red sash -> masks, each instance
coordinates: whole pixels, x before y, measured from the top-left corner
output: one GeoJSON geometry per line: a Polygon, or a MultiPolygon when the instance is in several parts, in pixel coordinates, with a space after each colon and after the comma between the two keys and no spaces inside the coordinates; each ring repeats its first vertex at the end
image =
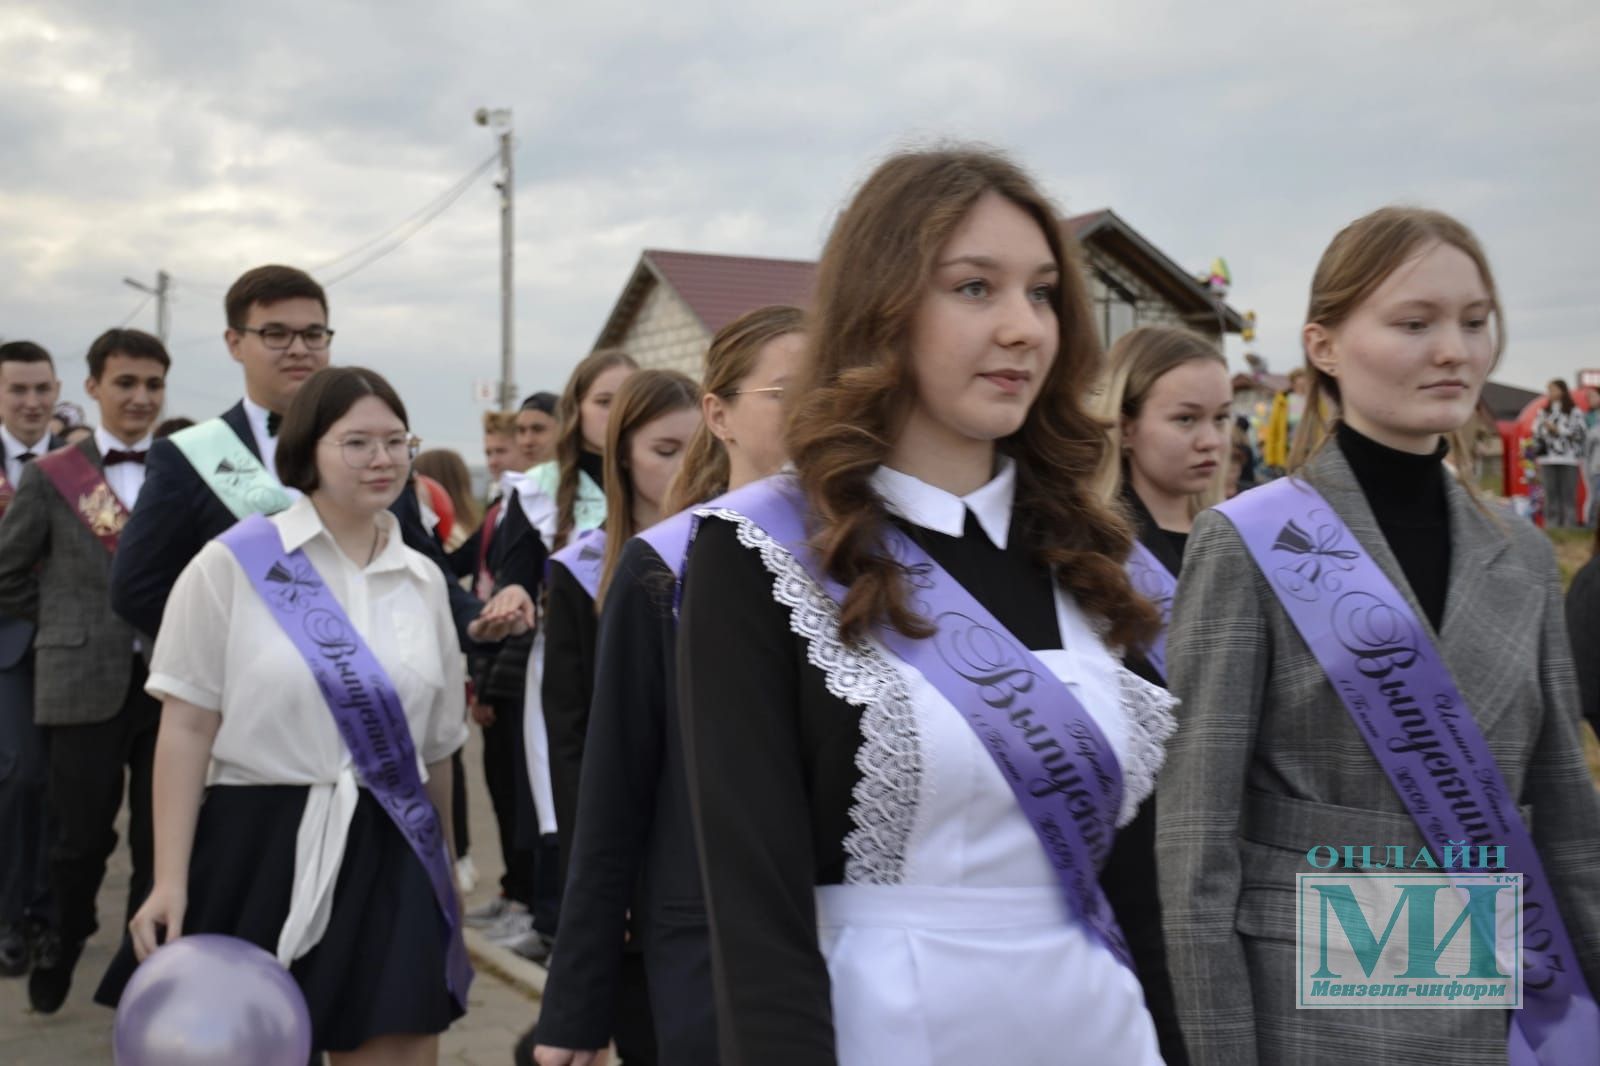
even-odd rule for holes
{"type": "Polygon", "coordinates": [[[493,576],[487,565],[487,558],[492,538],[496,530],[496,522],[504,502],[503,499],[494,501],[485,514],[480,529],[474,591],[479,599],[487,602],[493,591],[493,576]]]}
{"type": "Polygon", "coordinates": [[[108,552],[115,553],[119,536],[129,517],[129,512],[105,479],[103,470],[95,466],[80,448],[67,446],[35,460],[54,487],[88,530],[104,545],[108,552]]]}
{"type": "Polygon", "coordinates": [[[0,518],[4,515],[15,495],[15,490],[6,477],[2,464],[0,464],[0,518]]]}

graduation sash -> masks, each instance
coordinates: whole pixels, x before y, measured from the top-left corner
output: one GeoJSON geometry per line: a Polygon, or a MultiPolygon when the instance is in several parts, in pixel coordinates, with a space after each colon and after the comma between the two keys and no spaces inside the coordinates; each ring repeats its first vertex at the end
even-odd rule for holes
{"type": "MultiPolygon", "coordinates": [[[[1121,766],[1098,724],[1066,685],[917,544],[891,524],[885,546],[905,570],[917,611],[937,628],[932,637],[912,639],[885,625],[878,625],[874,636],[924,677],[956,708],[995,762],[1033,828],[1055,872],[1069,909],[1126,967],[1133,968],[1126,942],[1097,878],[1113,841],[1123,790],[1121,766]]],[[[754,523],[786,550],[829,597],[842,604],[847,591],[824,572],[807,541],[805,497],[791,475],[778,475],[741,488],[696,511],[697,516],[731,511],[754,523]]]]}
{"type": "Polygon", "coordinates": [[[571,573],[591,599],[596,599],[604,563],[605,539],[604,530],[597,528],[576,533],[569,544],[549,557],[547,566],[560,565],[571,573]]]}
{"type": "Polygon", "coordinates": [[[383,667],[302,550],[286,553],[277,529],[264,515],[248,516],[218,538],[234,554],[260,598],[310,668],[362,780],[424,865],[445,924],[447,984],[457,1004],[465,1011],[472,972],[461,935],[454,881],[442,825],[418,772],[417,755],[401,701],[383,667]]]}
{"type": "Polygon", "coordinates": [[[68,506],[91,534],[99,540],[109,553],[115,554],[119,536],[129,517],[129,512],[106,480],[103,469],[95,465],[82,450],[76,447],[68,447],[47,454],[35,461],[68,506]]]}
{"type": "Polygon", "coordinates": [[[170,438],[208,487],[239,520],[254,514],[272,514],[287,508],[292,501],[285,490],[226,422],[219,417],[182,430],[170,438]]]}
{"type": "Polygon", "coordinates": [[[1162,625],[1160,633],[1144,651],[1147,660],[1163,679],[1167,678],[1166,657],[1166,636],[1178,580],[1145,545],[1135,539],[1125,567],[1136,592],[1148,599],[1156,606],[1161,616],[1162,625]]]}
{"type": "Polygon", "coordinates": [[[1525,1006],[1514,1014],[1508,1043],[1512,1066],[1555,1066],[1592,1060],[1600,1043],[1600,1012],[1588,987],[1534,842],[1495,759],[1439,651],[1407,601],[1324,498],[1304,481],[1287,477],[1240,495],[1216,508],[1231,521],[1282,606],[1323,669],[1437,860],[1448,844],[1505,845],[1506,869],[1524,875],[1523,958],[1525,1006]]]}
{"type": "Polygon", "coordinates": [[[15,495],[15,490],[6,476],[2,463],[0,463],[0,516],[4,515],[15,495]]]}

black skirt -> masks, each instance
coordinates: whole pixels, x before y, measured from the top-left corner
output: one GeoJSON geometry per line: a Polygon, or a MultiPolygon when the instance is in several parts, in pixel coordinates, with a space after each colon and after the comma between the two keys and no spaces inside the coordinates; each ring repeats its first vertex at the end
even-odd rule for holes
{"type": "MultiPolygon", "coordinates": [[[[317,945],[289,968],[308,1001],[315,1050],[349,1051],[380,1035],[441,1033],[461,1014],[446,986],[444,923],[423,865],[378,802],[363,788],[352,820],[338,876],[328,928],[317,945]]],[[[215,786],[207,790],[199,815],[191,861],[184,934],[213,933],[237,936],[273,953],[290,906],[297,833],[309,788],[305,786],[215,786]]],[[[94,997],[98,1003],[115,1007],[138,962],[127,935],[94,997]]]]}

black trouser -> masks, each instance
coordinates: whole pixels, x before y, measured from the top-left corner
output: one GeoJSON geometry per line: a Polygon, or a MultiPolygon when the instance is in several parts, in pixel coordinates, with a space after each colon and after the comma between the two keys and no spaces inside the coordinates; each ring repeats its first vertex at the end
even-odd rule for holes
{"type": "Polygon", "coordinates": [[[62,939],[69,944],[87,939],[98,929],[96,899],[117,840],[115,822],[123,799],[125,775],[130,815],[127,835],[133,864],[125,916],[130,919],[151,889],[153,876],[152,771],[161,704],[143,691],[147,669],[137,657],[124,704],[113,718],[94,724],[49,727],[50,765],[49,795],[56,826],[50,850],[50,867],[62,939]]]}
{"type": "Polygon", "coordinates": [[[483,769],[496,821],[505,871],[501,879],[502,895],[532,908],[534,891],[535,852],[519,843],[519,822],[531,814],[531,802],[525,807],[519,796],[518,766],[525,761],[523,742],[523,706],[520,701],[513,704],[506,702],[492,704],[496,718],[492,724],[483,728],[483,769]]]}
{"type": "Polygon", "coordinates": [[[462,752],[459,748],[452,756],[452,815],[454,843],[458,858],[466,858],[470,850],[470,842],[466,784],[462,752]]]}
{"type": "Polygon", "coordinates": [[[0,925],[21,923],[25,919],[43,924],[52,920],[47,854],[51,823],[47,800],[48,763],[47,736],[33,722],[31,654],[21,662],[0,672],[0,925]]]}

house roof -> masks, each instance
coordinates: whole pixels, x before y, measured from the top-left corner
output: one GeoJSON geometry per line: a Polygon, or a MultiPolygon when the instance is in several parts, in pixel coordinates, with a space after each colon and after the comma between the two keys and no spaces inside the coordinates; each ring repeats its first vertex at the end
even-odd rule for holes
{"type": "MultiPolygon", "coordinates": [[[[646,249],[596,340],[596,348],[619,344],[639,307],[657,283],[669,286],[711,334],[744,313],[769,304],[808,305],[814,289],[816,265],[813,261],[646,249]]],[[[1217,315],[1217,305],[1206,288],[1108,208],[1063,219],[1064,224],[1082,242],[1095,245],[1127,265],[1181,310],[1192,315],[1217,315]]],[[[1224,303],[1221,314],[1228,332],[1240,332],[1244,326],[1242,315],[1224,303]]]]}
{"type": "Polygon", "coordinates": [[[1539,392],[1492,381],[1484,385],[1480,402],[1489,408],[1496,420],[1504,421],[1517,419],[1528,403],[1540,396],[1539,392]]]}

